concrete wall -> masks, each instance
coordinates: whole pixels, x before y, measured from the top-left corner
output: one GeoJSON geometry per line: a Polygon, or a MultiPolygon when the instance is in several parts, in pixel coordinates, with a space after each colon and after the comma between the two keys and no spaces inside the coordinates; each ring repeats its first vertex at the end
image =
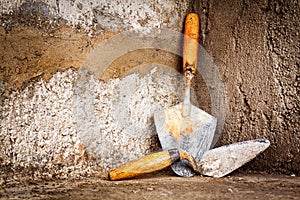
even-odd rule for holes
{"type": "MultiPolygon", "coordinates": [[[[164,106],[168,107],[179,102],[180,91],[177,82],[178,71],[165,71],[161,87],[154,77],[129,77],[123,80],[116,79],[107,83],[97,80],[90,76],[90,72],[80,68],[91,51],[95,49],[100,43],[123,30],[131,30],[145,35],[153,29],[168,28],[172,30],[181,30],[184,17],[190,6],[188,1],[178,3],[171,1],[110,1],[90,1],[86,3],[74,1],[21,1],[17,2],[1,1],[2,14],[1,19],[1,79],[1,121],[0,142],[1,146],[0,155],[2,168],[8,173],[25,175],[40,178],[58,177],[60,178],[86,176],[108,170],[128,161],[159,149],[159,145],[151,117],[154,111],[164,106]]],[[[140,59],[133,59],[140,63],[145,57],[156,58],[159,52],[155,50],[150,52],[146,50],[145,54],[139,56],[140,59]]],[[[107,50],[103,49],[102,53],[104,58],[110,56],[107,50]]],[[[172,63],[173,56],[168,54],[165,60],[172,63]]],[[[131,60],[123,61],[122,66],[130,64],[131,60]]],[[[113,71],[107,75],[114,77],[113,71]]],[[[154,75],[155,71],[150,72],[154,75]]],[[[109,49],[113,51],[118,49],[109,49]]]]}
{"type": "Polygon", "coordinates": [[[187,1],[176,2],[169,0],[145,1],[146,0],[140,1],[136,0],[132,1],[128,0],[106,1],[95,0],[91,1],[70,0],[64,1],[48,0],[44,1],[34,0],[29,0],[13,1],[5,0],[0,2],[1,13],[8,14],[17,12],[25,15],[23,17],[39,14],[39,16],[51,17],[50,23],[54,23],[58,21],[63,21],[67,24],[73,27],[81,27],[89,33],[101,30],[108,30],[119,31],[123,29],[132,29],[139,31],[149,32],[152,28],[171,28],[181,30],[181,26],[177,26],[179,21],[182,21],[184,14],[190,7],[190,3],[187,1]]]}
{"type": "Polygon", "coordinates": [[[299,172],[300,153],[299,112],[299,90],[300,36],[300,23],[298,19],[300,14],[299,1],[262,1],[258,2],[252,1],[224,1],[198,1],[197,9],[202,13],[204,46],[212,56],[222,75],[228,100],[226,123],[220,144],[260,137],[267,138],[271,141],[271,147],[250,166],[256,169],[273,169],[274,171],[299,172]]]}
{"type": "MultiPolygon", "coordinates": [[[[124,142],[107,145],[112,148],[109,153],[96,158],[95,152],[105,152],[106,142],[102,140],[90,151],[85,149],[86,143],[81,134],[89,130],[93,133],[98,122],[97,116],[106,115],[100,108],[86,108],[92,104],[79,104],[86,112],[78,117],[85,126],[78,127],[74,102],[78,96],[88,97],[93,94],[97,102],[111,102],[109,88],[121,81],[113,82],[110,86],[92,79],[87,72],[79,70],[89,53],[105,40],[121,31],[130,29],[148,34],[153,28],[167,28],[181,32],[184,16],[191,10],[192,4],[187,1],[176,2],[167,0],[157,1],[105,1],[90,1],[86,3],[79,1],[19,1],[13,2],[3,0],[0,5],[2,23],[0,38],[2,44],[1,57],[1,113],[0,152],[3,169],[16,172],[26,169],[33,175],[39,177],[55,176],[60,177],[77,176],[81,175],[86,176],[99,170],[108,169],[118,164],[108,160],[113,158],[121,162],[125,155],[119,153],[114,149],[129,150],[123,143],[135,144],[136,154],[128,156],[132,159],[159,148],[157,139],[151,134],[137,141],[135,137],[111,132],[109,137],[124,142]],[[78,80],[90,90],[79,93],[78,80]],[[89,116],[91,110],[96,112],[89,116]],[[63,26],[70,25],[73,29],[63,26]]],[[[268,138],[271,142],[271,148],[248,165],[244,169],[269,172],[298,173],[300,168],[299,103],[299,38],[300,30],[299,17],[300,10],[298,2],[264,1],[258,3],[253,1],[201,1],[195,1],[195,10],[201,15],[201,38],[203,45],[212,57],[220,73],[227,100],[225,125],[218,145],[258,138],[268,138]]],[[[142,56],[137,52],[130,55],[130,59],[123,57],[117,61],[118,65],[129,65],[136,61],[136,65],[153,61],[174,67],[181,63],[177,56],[161,51],[144,51],[142,56]]],[[[210,103],[208,90],[198,76],[197,86],[199,103],[202,108],[209,111],[210,103]]],[[[173,96],[175,100],[165,105],[176,104],[180,98],[178,92],[161,98],[167,101],[173,96]]],[[[113,78],[116,66],[110,74],[113,78]]],[[[171,88],[161,88],[162,92],[171,88]]]]}

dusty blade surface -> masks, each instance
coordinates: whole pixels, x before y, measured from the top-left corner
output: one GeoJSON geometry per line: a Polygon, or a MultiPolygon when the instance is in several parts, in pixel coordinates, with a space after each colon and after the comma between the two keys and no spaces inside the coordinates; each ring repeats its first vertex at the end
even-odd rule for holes
{"type": "MultiPolygon", "coordinates": [[[[213,139],[217,121],[216,118],[203,111],[195,106],[191,105],[191,115],[187,118],[182,116],[182,103],[162,111],[158,112],[154,114],[154,119],[156,128],[163,150],[167,150],[175,148],[183,149],[193,156],[198,163],[205,152],[209,149],[213,139]]],[[[179,176],[192,176],[195,174],[189,166],[185,164],[185,161],[180,161],[175,163],[171,166],[172,170],[179,176]]]]}
{"type": "Polygon", "coordinates": [[[269,140],[263,139],[257,139],[255,140],[251,140],[232,144],[213,149],[205,152],[198,166],[201,174],[214,177],[222,177],[230,173],[240,167],[254,158],[260,153],[269,147],[270,143],[269,140]]]}

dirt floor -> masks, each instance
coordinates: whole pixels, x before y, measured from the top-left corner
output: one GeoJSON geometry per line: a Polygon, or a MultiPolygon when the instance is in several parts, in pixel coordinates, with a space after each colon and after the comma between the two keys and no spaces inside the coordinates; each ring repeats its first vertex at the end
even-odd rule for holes
{"type": "Polygon", "coordinates": [[[64,180],[32,181],[18,181],[14,180],[8,181],[2,181],[2,186],[0,190],[0,198],[3,199],[92,199],[182,199],[300,199],[300,177],[277,175],[269,175],[255,174],[249,175],[236,173],[224,178],[197,177],[187,178],[176,177],[167,172],[148,175],[137,179],[121,181],[108,181],[104,175],[99,177],[89,178],[78,180],[64,180]]]}

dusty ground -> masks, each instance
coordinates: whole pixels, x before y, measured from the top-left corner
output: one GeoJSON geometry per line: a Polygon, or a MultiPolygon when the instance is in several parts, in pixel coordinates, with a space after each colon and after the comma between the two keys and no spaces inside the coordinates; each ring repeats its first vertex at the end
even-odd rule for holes
{"type": "Polygon", "coordinates": [[[163,173],[148,175],[142,178],[115,182],[109,181],[103,176],[78,180],[67,180],[29,181],[25,182],[12,180],[5,182],[2,179],[2,186],[0,190],[0,199],[6,199],[10,198],[17,199],[286,199],[300,199],[300,178],[296,177],[280,175],[268,175],[254,174],[250,175],[240,174],[235,174],[221,179],[205,177],[182,178],[173,176],[167,172],[163,173]]]}

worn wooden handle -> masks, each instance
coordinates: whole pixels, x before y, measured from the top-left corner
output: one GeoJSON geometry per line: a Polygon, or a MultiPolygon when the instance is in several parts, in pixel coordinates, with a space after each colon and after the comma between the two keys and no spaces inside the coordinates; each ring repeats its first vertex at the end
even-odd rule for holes
{"type": "Polygon", "coordinates": [[[176,149],[171,149],[171,150],[159,152],[151,154],[150,154],[139,159],[128,163],[120,167],[109,172],[108,176],[109,180],[118,180],[132,178],[141,175],[160,170],[165,168],[169,166],[175,162],[176,161],[180,159],[180,154],[178,150],[176,149]]]}
{"type": "Polygon", "coordinates": [[[194,75],[196,73],[197,63],[198,49],[199,29],[200,31],[199,19],[198,14],[194,13],[190,13],[186,16],[185,23],[184,34],[183,55],[183,71],[185,74],[188,70],[189,71],[194,75]]]}

